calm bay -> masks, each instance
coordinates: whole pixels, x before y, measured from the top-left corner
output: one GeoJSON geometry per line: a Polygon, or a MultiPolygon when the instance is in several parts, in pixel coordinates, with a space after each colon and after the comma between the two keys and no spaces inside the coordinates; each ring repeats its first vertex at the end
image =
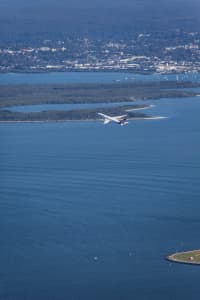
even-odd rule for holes
{"type": "MultiPolygon", "coordinates": [[[[0,299],[5,300],[65,299],[70,300],[108,300],[127,299],[146,300],[197,299],[200,291],[199,284],[200,267],[172,264],[163,259],[170,253],[199,248],[200,212],[200,124],[199,120],[200,96],[186,99],[164,99],[147,102],[155,106],[150,109],[152,114],[165,116],[167,119],[133,121],[123,127],[113,124],[106,126],[99,122],[36,123],[0,124],[1,141],[0,154],[0,242],[0,299]]],[[[100,81],[91,81],[92,75],[88,73],[88,82],[111,82],[128,75],[102,73],[97,75],[100,81]]],[[[79,73],[79,78],[72,82],[86,82],[86,74],[79,73]]],[[[46,74],[39,74],[42,84],[43,79],[46,74]]],[[[6,84],[16,83],[14,79],[6,84]]],[[[195,80],[200,81],[198,74],[195,80]]]]}

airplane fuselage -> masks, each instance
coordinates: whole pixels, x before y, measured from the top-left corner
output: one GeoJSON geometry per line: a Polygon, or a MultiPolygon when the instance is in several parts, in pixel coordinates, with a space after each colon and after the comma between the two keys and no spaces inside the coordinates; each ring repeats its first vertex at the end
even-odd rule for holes
{"type": "Polygon", "coordinates": [[[107,124],[112,121],[113,122],[114,122],[122,126],[127,124],[128,122],[126,120],[126,115],[113,117],[106,115],[102,113],[98,113],[100,116],[104,118],[104,124],[107,124]]]}

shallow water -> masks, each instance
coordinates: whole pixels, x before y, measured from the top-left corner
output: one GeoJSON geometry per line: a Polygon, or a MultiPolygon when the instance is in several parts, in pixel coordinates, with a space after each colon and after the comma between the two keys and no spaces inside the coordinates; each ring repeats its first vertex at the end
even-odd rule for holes
{"type": "Polygon", "coordinates": [[[51,73],[32,73],[28,74],[24,73],[0,73],[0,85],[5,84],[42,84],[69,83],[110,83],[115,82],[119,83],[124,82],[153,81],[166,81],[170,80],[183,81],[187,81],[200,82],[200,73],[189,73],[176,75],[176,74],[165,75],[159,74],[146,75],[124,72],[53,72],[51,73]]]}

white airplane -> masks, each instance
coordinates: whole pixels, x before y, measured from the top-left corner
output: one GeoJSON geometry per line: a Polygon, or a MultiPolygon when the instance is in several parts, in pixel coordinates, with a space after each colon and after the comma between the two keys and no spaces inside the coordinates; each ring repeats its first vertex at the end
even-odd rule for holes
{"type": "Polygon", "coordinates": [[[98,113],[98,115],[104,118],[104,124],[107,124],[111,122],[114,122],[121,125],[122,126],[128,124],[128,122],[126,120],[127,115],[118,116],[112,117],[102,113],[98,113]]]}

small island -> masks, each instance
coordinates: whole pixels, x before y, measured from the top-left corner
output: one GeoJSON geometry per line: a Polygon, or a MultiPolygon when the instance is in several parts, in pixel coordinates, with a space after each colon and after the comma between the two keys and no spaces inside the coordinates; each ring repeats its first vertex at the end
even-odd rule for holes
{"type": "Polygon", "coordinates": [[[195,250],[182,252],[178,252],[170,255],[166,257],[166,259],[173,262],[187,264],[200,265],[200,248],[199,250],[195,250]]]}

